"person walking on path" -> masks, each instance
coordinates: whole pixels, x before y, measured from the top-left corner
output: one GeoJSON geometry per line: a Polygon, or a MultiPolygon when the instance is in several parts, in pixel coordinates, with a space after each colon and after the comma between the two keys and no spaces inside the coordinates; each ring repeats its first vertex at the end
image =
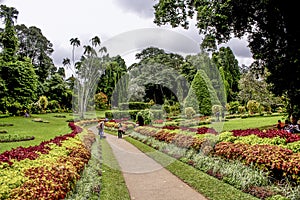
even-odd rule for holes
{"type": "Polygon", "coordinates": [[[104,121],[103,120],[99,120],[97,126],[99,136],[100,134],[100,139],[104,138],[104,121]]]}
{"type": "Polygon", "coordinates": [[[124,133],[124,130],[122,126],[121,121],[118,125],[118,138],[122,138],[122,134],[124,133]]]}

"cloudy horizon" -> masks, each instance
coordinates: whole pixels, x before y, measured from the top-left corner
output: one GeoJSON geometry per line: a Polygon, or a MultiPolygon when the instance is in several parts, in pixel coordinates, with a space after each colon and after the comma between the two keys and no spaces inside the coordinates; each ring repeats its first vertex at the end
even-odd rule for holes
{"type": "MultiPolygon", "coordinates": [[[[56,66],[61,66],[63,58],[71,57],[72,47],[69,39],[77,37],[81,42],[81,46],[87,44],[92,37],[96,36],[100,37],[102,44],[109,44],[114,41],[114,48],[124,58],[128,66],[134,62],[134,53],[148,47],[153,46],[178,53],[182,55],[191,54],[196,54],[200,52],[200,43],[202,39],[197,30],[193,21],[188,30],[181,28],[172,28],[167,25],[160,27],[153,23],[154,17],[154,11],[153,6],[158,1],[146,0],[142,2],[139,0],[113,0],[109,1],[99,0],[90,0],[86,2],[66,0],[62,1],[55,0],[49,1],[28,0],[24,1],[18,0],[2,0],[1,3],[15,8],[19,11],[18,19],[16,24],[24,24],[28,27],[35,26],[41,29],[43,34],[53,45],[54,52],[51,56],[56,66]],[[122,38],[122,42],[116,44],[115,40],[122,38]],[[125,53],[122,48],[126,49],[125,53]]],[[[240,65],[250,65],[252,61],[251,55],[246,40],[234,39],[219,46],[229,46],[235,55],[240,65]]],[[[78,60],[82,54],[82,49],[76,49],[78,60]]]]}

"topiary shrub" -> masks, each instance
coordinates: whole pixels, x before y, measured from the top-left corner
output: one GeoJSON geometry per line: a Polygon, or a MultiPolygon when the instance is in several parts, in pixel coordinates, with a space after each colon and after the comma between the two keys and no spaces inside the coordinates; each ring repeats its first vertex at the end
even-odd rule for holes
{"type": "Polygon", "coordinates": [[[40,109],[42,109],[42,111],[45,111],[48,105],[48,101],[46,96],[40,96],[38,102],[37,102],[40,109]]]}
{"type": "Polygon", "coordinates": [[[247,104],[247,108],[250,115],[251,114],[258,113],[258,111],[259,113],[260,103],[254,100],[249,100],[247,104]]]}
{"type": "Polygon", "coordinates": [[[188,107],[186,108],[185,109],[185,115],[186,115],[188,119],[192,119],[193,117],[196,113],[196,111],[192,108],[194,107],[188,107]]]}
{"type": "Polygon", "coordinates": [[[203,70],[198,70],[198,71],[194,78],[192,82],[191,87],[185,100],[184,106],[187,107],[193,107],[193,108],[196,112],[206,116],[212,114],[212,105],[220,105],[220,102],[210,80],[206,74],[203,70]]]}

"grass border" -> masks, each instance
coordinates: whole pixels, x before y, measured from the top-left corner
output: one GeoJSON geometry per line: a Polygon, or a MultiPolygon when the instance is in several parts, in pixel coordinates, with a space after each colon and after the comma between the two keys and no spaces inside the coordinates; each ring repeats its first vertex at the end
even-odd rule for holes
{"type": "Polygon", "coordinates": [[[110,200],[130,200],[130,195],[121,170],[120,171],[119,165],[111,148],[107,141],[105,139],[101,139],[100,144],[101,142],[102,152],[102,175],[101,188],[100,195],[101,199],[110,200]],[[109,166],[117,166],[118,169],[114,169],[109,166]]]}

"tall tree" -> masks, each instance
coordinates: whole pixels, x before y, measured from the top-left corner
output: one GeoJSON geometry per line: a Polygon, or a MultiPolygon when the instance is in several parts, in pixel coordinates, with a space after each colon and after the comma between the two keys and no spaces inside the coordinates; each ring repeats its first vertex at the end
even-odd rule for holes
{"type": "Polygon", "coordinates": [[[54,74],[57,69],[54,64],[51,55],[54,51],[53,44],[43,35],[41,30],[37,27],[33,26],[27,28],[24,24],[20,25],[15,26],[18,37],[20,44],[19,48],[18,53],[21,57],[29,57],[34,65],[35,71],[39,78],[39,80],[42,84],[52,74],[54,74]]]}
{"type": "Polygon", "coordinates": [[[28,58],[24,57],[18,57],[16,53],[18,49],[18,40],[15,29],[13,19],[17,18],[18,11],[14,8],[1,5],[0,10],[0,15],[4,20],[5,26],[3,31],[0,36],[0,43],[3,50],[0,54],[0,86],[3,90],[0,99],[2,113],[7,111],[12,114],[18,114],[23,108],[28,108],[30,104],[34,101],[36,96],[35,94],[37,87],[37,77],[34,71],[33,66],[28,58]]]}
{"type": "Polygon", "coordinates": [[[115,96],[116,97],[112,97],[113,94],[119,81],[127,71],[127,68],[124,59],[119,56],[115,56],[117,57],[110,58],[110,61],[106,63],[105,70],[105,74],[102,75],[98,84],[97,90],[98,92],[102,92],[106,94],[108,98],[109,102],[110,105],[112,98],[116,99],[120,99],[115,96]]]}
{"type": "Polygon", "coordinates": [[[3,50],[2,55],[3,59],[6,61],[11,61],[11,59],[16,58],[15,55],[18,49],[19,45],[19,43],[14,26],[14,20],[16,20],[19,12],[14,8],[12,7],[8,7],[5,5],[0,5],[0,18],[5,20],[4,21],[5,27],[3,31],[0,34],[0,43],[3,50]]]}
{"type": "Polygon", "coordinates": [[[59,103],[60,107],[70,109],[71,107],[72,94],[72,90],[69,88],[67,84],[64,80],[60,73],[58,73],[60,72],[53,74],[47,82],[47,90],[45,93],[49,101],[55,100],[56,101],[59,103]]]}
{"type": "Polygon", "coordinates": [[[295,4],[283,1],[273,0],[269,1],[255,0],[250,1],[234,0],[213,0],[209,1],[205,0],[160,0],[155,6],[155,18],[154,22],[159,25],[170,23],[173,27],[182,26],[187,29],[189,24],[188,17],[192,18],[195,14],[197,17],[197,25],[200,34],[205,34],[205,38],[202,44],[202,48],[216,49],[216,44],[225,43],[233,37],[241,37],[245,36],[248,38],[249,46],[255,60],[253,67],[262,71],[266,68],[270,73],[267,78],[273,92],[278,95],[286,95],[290,100],[290,112],[300,108],[300,69],[300,29],[295,20],[298,18],[298,8],[295,4]]]}
{"type": "MultiPolygon", "coordinates": [[[[73,95],[73,109],[79,113],[79,117],[83,118],[86,111],[93,107],[94,97],[99,79],[105,72],[105,66],[107,62],[108,58],[105,47],[100,48],[98,52],[94,49],[98,46],[100,46],[101,42],[99,37],[95,35],[90,41],[92,45],[83,45],[84,52],[79,61],[75,62],[75,58],[74,53],[75,47],[80,46],[80,42],[78,38],[74,38],[70,39],[71,44],[73,47],[72,53],[73,65],[74,69],[72,77],[68,81],[70,86],[73,87],[74,94],[73,95]]],[[[67,57],[63,61],[64,66],[70,66],[70,61],[67,57]]]]}
{"type": "Polygon", "coordinates": [[[96,47],[97,46],[101,44],[101,41],[99,37],[97,36],[94,37],[90,40],[92,44],[92,46],[96,47]]]}
{"type": "Polygon", "coordinates": [[[240,70],[238,64],[238,62],[235,57],[230,47],[221,47],[218,51],[213,53],[212,55],[212,59],[213,61],[216,65],[219,70],[223,71],[224,76],[224,80],[222,81],[226,82],[226,92],[227,100],[228,102],[233,101],[235,101],[239,90],[238,86],[240,78],[240,70]]]}
{"type": "Polygon", "coordinates": [[[145,59],[153,57],[157,57],[156,56],[161,54],[165,54],[165,51],[162,49],[161,49],[154,47],[149,47],[145,49],[144,49],[139,53],[137,53],[135,57],[136,57],[136,59],[144,60],[145,59]]]}
{"type": "Polygon", "coordinates": [[[245,106],[247,102],[251,100],[254,100],[258,102],[263,106],[267,108],[271,107],[275,108],[275,107],[283,104],[283,102],[281,98],[274,96],[274,94],[273,93],[269,91],[269,86],[265,81],[265,76],[260,76],[258,79],[254,72],[250,70],[246,73],[242,74],[241,78],[239,81],[239,88],[240,90],[238,94],[238,97],[240,101],[245,106]]]}

